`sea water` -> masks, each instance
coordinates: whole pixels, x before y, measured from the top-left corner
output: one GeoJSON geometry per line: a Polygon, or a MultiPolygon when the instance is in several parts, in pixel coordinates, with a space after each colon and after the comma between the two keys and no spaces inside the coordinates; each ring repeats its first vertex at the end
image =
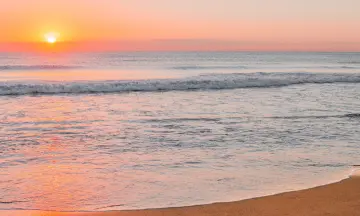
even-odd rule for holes
{"type": "Polygon", "coordinates": [[[0,209],[30,209],[64,211],[97,211],[170,207],[238,200],[311,187],[340,180],[350,174],[352,164],[359,164],[360,120],[360,53],[275,53],[211,52],[87,53],[66,54],[0,53],[0,209]]]}

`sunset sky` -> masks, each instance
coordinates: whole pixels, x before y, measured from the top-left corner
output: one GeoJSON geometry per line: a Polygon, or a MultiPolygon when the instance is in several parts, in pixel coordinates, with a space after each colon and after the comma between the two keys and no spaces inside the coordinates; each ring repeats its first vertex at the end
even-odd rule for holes
{"type": "Polygon", "coordinates": [[[0,51],[16,51],[26,49],[44,43],[46,34],[52,33],[57,35],[58,47],[62,43],[64,47],[82,50],[197,50],[279,50],[360,51],[360,1],[353,0],[235,0],[210,1],[206,0],[69,0],[13,0],[0,2],[0,51]]]}

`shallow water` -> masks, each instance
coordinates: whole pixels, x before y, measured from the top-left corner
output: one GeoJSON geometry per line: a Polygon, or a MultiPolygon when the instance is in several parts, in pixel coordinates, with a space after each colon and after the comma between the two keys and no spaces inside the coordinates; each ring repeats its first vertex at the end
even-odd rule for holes
{"type": "Polygon", "coordinates": [[[58,57],[55,65],[66,65],[70,68],[51,68],[38,66],[52,64],[28,60],[19,68],[19,60],[0,60],[7,68],[0,72],[4,82],[0,85],[0,92],[13,91],[0,97],[0,209],[33,209],[67,211],[91,210],[96,211],[181,206],[242,199],[305,188],[340,180],[350,174],[351,165],[359,163],[358,148],[360,137],[360,86],[358,82],[360,62],[358,54],[299,54],[190,53],[169,55],[155,54],[136,54],[129,63],[119,64],[122,54],[98,57],[100,64],[89,63],[93,57],[85,56],[72,57],[70,63],[60,64],[66,57],[58,57]],[[123,85],[110,85],[115,91],[104,91],[104,83],[106,88],[113,82],[144,88],[163,81],[169,87],[136,92],[132,89],[123,90],[123,85]],[[84,74],[85,68],[91,68],[94,73],[79,80],[65,74],[84,74]],[[125,70],[129,74],[148,74],[146,79],[138,80],[126,79],[125,70]],[[102,91],[85,91],[96,82],[94,88],[102,91]],[[103,82],[103,77],[94,75],[104,72],[107,81],[103,82]],[[67,78],[53,77],[54,72],[67,78]],[[71,86],[71,91],[64,91],[66,86],[71,86]],[[110,61],[116,66],[106,67],[110,61]],[[35,71],[40,71],[42,75],[34,75],[35,71]],[[222,88],[208,88],[216,85],[222,88]],[[8,79],[11,74],[15,79],[8,79]]]}

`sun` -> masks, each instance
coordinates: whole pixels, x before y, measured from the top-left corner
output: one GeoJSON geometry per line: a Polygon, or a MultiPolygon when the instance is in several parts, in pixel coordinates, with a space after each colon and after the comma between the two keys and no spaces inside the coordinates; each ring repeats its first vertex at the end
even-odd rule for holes
{"type": "Polygon", "coordinates": [[[48,33],[44,35],[46,42],[50,44],[53,44],[57,42],[57,34],[53,33],[48,33]]]}
{"type": "Polygon", "coordinates": [[[56,42],[57,41],[56,37],[50,37],[46,38],[48,43],[52,43],[52,44],[56,42]]]}

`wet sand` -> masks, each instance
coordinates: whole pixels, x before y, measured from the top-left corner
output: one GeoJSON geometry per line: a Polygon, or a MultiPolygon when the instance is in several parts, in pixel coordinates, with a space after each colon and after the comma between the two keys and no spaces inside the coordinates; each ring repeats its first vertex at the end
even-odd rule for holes
{"type": "Polygon", "coordinates": [[[187,207],[161,209],[130,211],[118,211],[98,213],[66,213],[44,212],[19,211],[11,212],[0,211],[0,216],[360,216],[360,177],[353,177],[336,183],[305,190],[290,192],[264,197],[240,201],[225,203],[219,203],[187,207]]]}

